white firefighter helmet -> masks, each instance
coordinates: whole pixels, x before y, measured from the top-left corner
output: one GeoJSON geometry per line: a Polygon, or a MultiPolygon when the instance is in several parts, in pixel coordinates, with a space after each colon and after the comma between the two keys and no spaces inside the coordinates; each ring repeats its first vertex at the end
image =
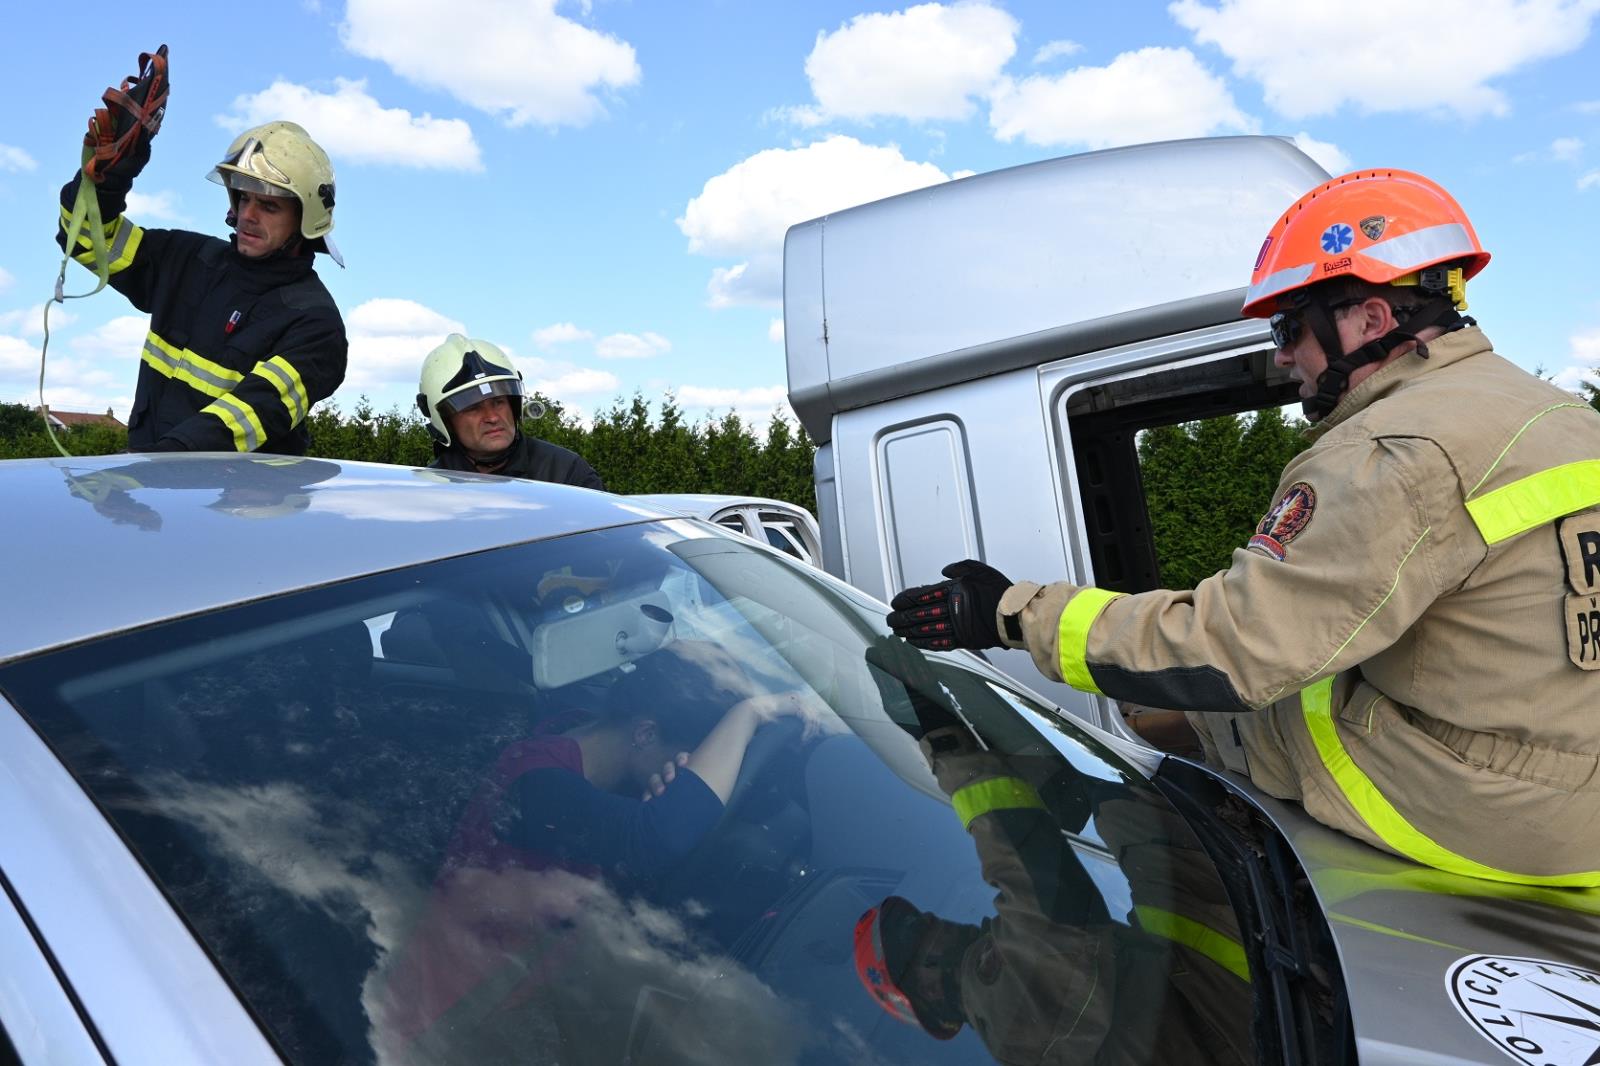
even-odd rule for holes
{"type": "Polygon", "coordinates": [[[525,410],[533,418],[543,413],[543,405],[525,401],[526,394],[521,375],[508,355],[493,343],[452,333],[425,358],[420,375],[417,405],[429,421],[429,434],[444,447],[451,446],[450,416],[495,396],[505,396],[511,401],[514,418],[519,422],[525,410]]]}
{"type": "Polygon", "coordinates": [[[243,131],[230,145],[224,157],[206,177],[230,190],[230,199],[237,203],[236,192],[249,192],[261,195],[297,198],[301,206],[301,234],[307,241],[321,240],[329,254],[343,266],[342,259],[328,238],[332,230],[335,195],[335,176],[328,156],[299,124],[286,121],[274,121],[243,131]]]}

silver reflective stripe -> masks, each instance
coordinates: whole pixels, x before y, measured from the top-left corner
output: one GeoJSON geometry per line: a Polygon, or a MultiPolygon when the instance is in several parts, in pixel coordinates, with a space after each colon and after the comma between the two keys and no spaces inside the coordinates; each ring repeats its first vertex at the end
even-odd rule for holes
{"type": "Polygon", "coordinates": [[[245,446],[241,450],[254,452],[260,446],[260,440],[251,422],[252,412],[244,408],[230,396],[223,396],[216,399],[210,406],[222,408],[232,416],[238,431],[242,432],[245,446]]]}
{"type": "Polygon", "coordinates": [[[1465,227],[1458,223],[1447,223],[1430,227],[1375,243],[1361,250],[1362,254],[1395,268],[1414,268],[1419,265],[1476,254],[1476,249],[1465,227]]]}
{"type": "Polygon", "coordinates": [[[119,219],[115,237],[108,251],[108,265],[117,263],[121,258],[134,228],[126,219],[119,219]]]}
{"type": "Polygon", "coordinates": [[[179,361],[156,344],[153,339],[147,338],[144,347],[145,353],[158,363],[165,367],[169,376],[176,370],[179,361]]]}
{"type": "Polygon", "coordinates": [[[166,368],[169,377],[181,371],[185,374],[201,381],[217,390],[216,395],[224,395],[232,391],[237,382],[222,378],[192,362],[176,358],[147,338],[144,351],[166,368]]]}
{"type": "Polygon", "coordinates": [[[298,425],[305,416],[306,412],[300,398],[299,391],[292,379],[281,368],[270,361],[263,361],[254,368],[257,373],[269,374],[279,382],[279,390],[285,401],[285,406],[290,407],[293,420],[291,425],[298,425]]]}
{"type": "Polygon", "coordinates": [[[1260,299],[1303,285],[1312,275],[1312,264],[1304,264],[1299,266],[1281,269],[1252,285],[1247,291],[1245,302],[1246,306],[1260,299]]]}

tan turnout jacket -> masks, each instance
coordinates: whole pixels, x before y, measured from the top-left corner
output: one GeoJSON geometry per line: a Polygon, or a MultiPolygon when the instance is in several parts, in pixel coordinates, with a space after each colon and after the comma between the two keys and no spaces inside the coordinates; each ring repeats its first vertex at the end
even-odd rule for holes
{"type": "Polygon", "coordinates": [[[1430,342],[1428,359],[1408,353],[1359,384],[1313,432],[1315,443],[1284,469],[1273,508],[1227,569],[1188,591],[1157,591],[1125,596],[1069,584],[1013,585],[1000,604],[1001,632],[1011,619],[1041,671],[1082,689],[1155,706],[1205,713],[1210,731],[1237,729],[1254,783],[1278,797],[1301,801],[1316,819],[1378,846],[1444,869],[1484,877],[1543,884],[1600,885],[1600,413],[1495,355],[1480,329],[1468,328],[1430,342]]]}

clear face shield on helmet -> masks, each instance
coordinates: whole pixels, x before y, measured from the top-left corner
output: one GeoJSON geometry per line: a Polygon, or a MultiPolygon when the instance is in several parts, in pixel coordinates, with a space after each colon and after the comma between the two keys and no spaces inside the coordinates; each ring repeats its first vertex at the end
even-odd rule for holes
{"type": "MultiPolygon", "coordinates": [[[[514,401],[522,401],[524,393],[521,381],[514,378],[500,378],[494,380],[472,383],[440,398],[438,402],[438,408],[442,415],[449,417],[470,409],[496,396],[503,396],[514,401]]],[[[537,417],[542,411],[530,411],[531,417],[537,417]]],[[[519,403],[513,403],[514,410],[519,403]]]]}

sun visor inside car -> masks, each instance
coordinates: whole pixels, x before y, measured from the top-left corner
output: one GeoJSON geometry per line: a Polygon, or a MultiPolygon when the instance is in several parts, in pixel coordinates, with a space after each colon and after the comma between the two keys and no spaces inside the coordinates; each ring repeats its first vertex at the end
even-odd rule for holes
{"type": "Polygon", "coordinates": [[[597,675],[637,659],[661,646],[671,629],[673,619],[664,593],[657,592],[612,603],[542,624],[534,630],[532,641],[534,684],[542,690],[554,689],[597,675]]]}

